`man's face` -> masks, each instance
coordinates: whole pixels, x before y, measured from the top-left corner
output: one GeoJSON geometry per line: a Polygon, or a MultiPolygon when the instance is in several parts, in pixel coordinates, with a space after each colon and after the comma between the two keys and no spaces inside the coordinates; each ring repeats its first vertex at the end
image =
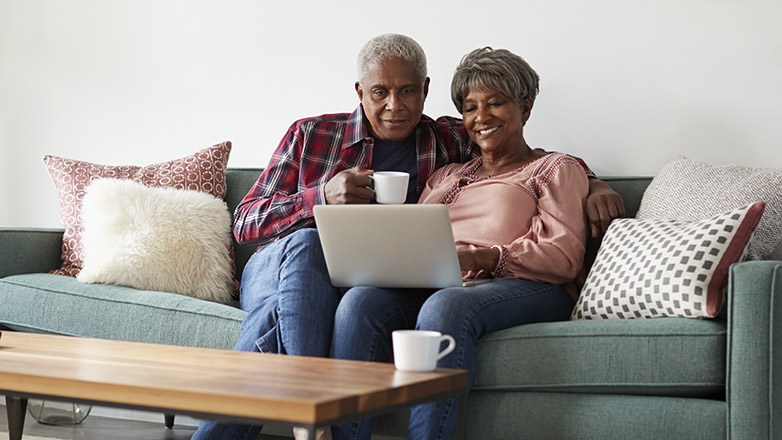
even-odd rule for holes
{"type": "Polygon", "coordinates": [[[412,132],[419,122],[423,111],[424,101],[428,93],[429,77],[422,83],[419,73],[413,64],[399,57],[382,58],[378,63],[371,65],[365,77],[355,85],[358,96],[362,103],[365,115],[370,125],[369,130],[371,135],[377,139],[392,141],[400,141],[406,139],[412,132]]]}

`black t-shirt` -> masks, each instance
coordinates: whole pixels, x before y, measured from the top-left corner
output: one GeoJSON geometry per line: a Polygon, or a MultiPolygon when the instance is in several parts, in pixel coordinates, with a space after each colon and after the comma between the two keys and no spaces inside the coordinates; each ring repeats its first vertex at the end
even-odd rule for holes
{"type": "MultiPolygon", "coordinates": [[[[374,143],[371,167],[374,171],[403,171],[409,173],[410,177],[407,194],[406,203],[417,203],[419,195],[418,189],[415,131],[403,141],[395,141],[375,140],[374,143]]],[[[373,199],[372,203],[376,203],[373,199]]]]}

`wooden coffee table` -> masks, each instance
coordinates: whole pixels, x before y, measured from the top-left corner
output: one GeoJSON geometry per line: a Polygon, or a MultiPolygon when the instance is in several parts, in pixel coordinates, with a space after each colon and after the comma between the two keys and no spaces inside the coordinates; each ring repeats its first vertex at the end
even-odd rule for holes
{"type": "Polygon", "coordinates": [[[0,394],[6,395],[10,440],[21,440],[27,398],[43,398],[189,415],[198,418],[229,422],[261,424],[270,420],[308,428],[313,439],[315,427],[332,425],[466,392],[468,379],[466,371],[446,369],[423,373],[397,371],[392,364],[253,353],[14,332],[5,331],[0,338],[0,394]]]}

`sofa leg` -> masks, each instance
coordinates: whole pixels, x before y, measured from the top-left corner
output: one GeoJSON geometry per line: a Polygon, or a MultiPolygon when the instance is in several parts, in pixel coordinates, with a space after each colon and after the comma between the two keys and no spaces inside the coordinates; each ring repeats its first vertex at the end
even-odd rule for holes
{"type": "Polygon", "coordinates": [[[172,429],[174,424],[175,414],[170,414],[166,413],[165,415],[164,413],[165,421],[165,427],[168,429],[172,429]]]}
{"type": "Polygon", "coordinates": [[[21,440],[23,431],[27,404],[27,399],[6,396],[7,417],[9,433],[9,440],[21,440]]]}

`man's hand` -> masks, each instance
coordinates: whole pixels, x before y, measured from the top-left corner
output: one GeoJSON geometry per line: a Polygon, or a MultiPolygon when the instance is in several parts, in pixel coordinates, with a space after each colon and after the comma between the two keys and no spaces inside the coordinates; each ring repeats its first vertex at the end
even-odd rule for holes
{"type": "Polygon", "coordinates": [[[625,216],[625,209],[621,196],[617,193],[607,184],[601,180],[594,178],[589,178],[589,193],[586,202],[586,211],[590,227],[592,237],[596,238],[605,233],[610,223],[613,219],[625,216]]]}
{"type": "Polygon", "coordinates": [[[370,177],[375,171],[369,170],[361,166],[357,167],[345,170],[335,175],[325,186],[324,190],[327,204],[364,204],[369,203],[375,193],[367,187],[372,183],[370,177]]]}

